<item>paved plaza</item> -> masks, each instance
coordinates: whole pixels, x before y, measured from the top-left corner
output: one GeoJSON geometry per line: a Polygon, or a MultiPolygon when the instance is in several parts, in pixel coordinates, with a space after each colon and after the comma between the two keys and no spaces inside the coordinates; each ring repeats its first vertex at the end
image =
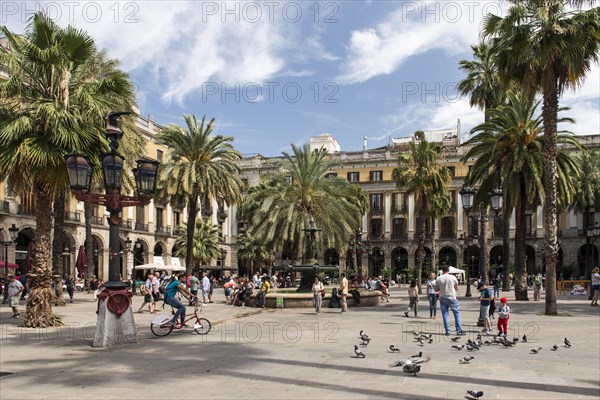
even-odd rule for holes
{"type": "MultiPolygon", "coordinates": [[[[91,348],[95,325],[95,305],[90,295],[77,293],[76,302],[55,310],[66,326],[60,329],[35,330],[19,327],[6,306],[2,307],[1,321],[0,399],[133,399],[201,399],[220,398],[253,399],[344,398],[463,399],[469,389],[484,390],[484,399],[547,399],[598,398],[600,394],[600,309],[590,306],[587,297],[560,296],[559,303],[560,316],[548,317],[543,315],[544,302],[516,303],[509,300],[512,312],[509,338],[527,335],[528,343],[519,343],[513,348],[491,345],[474,352],[451,350],[452,341],[443,334],[440,314],[435,321],[429,319],[428,306],[422,300],[418,318],[404,318],[407,303],[406,289],[393,289],[391,302],[374,308],[353,308],[344,316],[336,309],[325,309],[318,317],[309,309],[278,309],[234,308],[224,305],[220,289],[215,303],[206,307],[202,314],[215,324],[209,336],[200,336],[191,331],[173,332],[169,337],[155,338],[148,327],[153,316],[147,313],[134,315],[139,327],[139,343],[106,349],[91,348]],[[405,375],[400,368],[390,368],[389,363],[421,352],[431,359],[417,376],[405,375]],[[358,334],[361,329],[373,339],[369,345],[360,349],[367,355],[363,360],[354,357],[353,346],[360,343],[358,334]],[[415,330],[433,335],[434,342],[421,347],[412,339],[415,330]],[[459,364],[457,360],[467,355],[476,357],[470,364],[459,364]],[[566,335],[573,346],[566,349],[562,342],[566,335]],[[393,354],[388,348],[392,343],[401,350],[393,354]],[[543,347],[539,354],[529,354],[533,347],[543,347]],[[550,350],[554,344],[558,345],[558,351],[550,350]]],[[[477,335],[478,302],[473,298],[460,298],[464,328],[468,335],[458,342],[463,343],[477,335]]],[[[139,307],[142,296],[134,296],[134,307],[139,307]]]]}

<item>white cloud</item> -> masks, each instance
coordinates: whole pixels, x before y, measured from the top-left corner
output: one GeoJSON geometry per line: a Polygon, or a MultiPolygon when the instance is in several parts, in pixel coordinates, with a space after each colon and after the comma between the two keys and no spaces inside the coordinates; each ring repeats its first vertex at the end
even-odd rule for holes
{"type": "Polygon", "coordinates": [[[477,42],[482,16],[487,11],[495,11],[491,9],[472,9],[458,2],[407,2],[402,4],[383,21],[373,27],[352,31],[347,48],[347,56],[342,66],[342,73],[338,78],[339,82],[348,84],[364,82],[376,76],[391,74],[410,58],[433,49],[441,49],[450,54],[464,53],[471,43],[477,42]],[[452,9],[448,8],[449,4],[453,5],[452,9]]]}

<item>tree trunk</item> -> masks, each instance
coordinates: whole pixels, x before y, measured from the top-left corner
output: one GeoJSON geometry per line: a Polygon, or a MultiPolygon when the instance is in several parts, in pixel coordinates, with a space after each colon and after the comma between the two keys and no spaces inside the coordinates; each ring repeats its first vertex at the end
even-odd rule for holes
{"type": "MultiPolygon", "coordinates": [[[[507,292],[511,290],[510,269],[510,221],[512,210],[508,211],[504,211],[503,224],[503,248],[502,252],[503,262],[503,285],[502,290],[507,292]]],[[[508,204],[505,200],[503,204],[508,204]]]]}
{"type": "Polygon", "coordinates": [[[487,209],[485,203],[482,203],[480,207],[480,215],[479,240],[480,252],[479,269],[479,273],[480,277],[485,284],[488,285],[488,264],[487,241],[487,219],[486,221],[487,209]]]}
{"type": "Polygon", "coordinates": [[[417,213],[417,220],[420,221],[417,227],[417,248],[416,253],[417,273],[417,277],[416,277],[419,293],[422,293],[421,286],[421,280],[423,264],[423,255],[425,240],[426,222],[424,213],[421,211],[423,207],[419,207],[419,211],[417,213]]]}
{"type": "Polygon", "coordinates": [[[43,328],[62,325],[59,319],[53,314],[52,306],[55,296],[51,286],[52,278],[51,253],[52,219],[51,211],[52,197],[44,189],[41,182],[37,181],[34,186],[36,225],[36,244],[33,256],[31,269],[28,274],[30,289],[29,295],[27,300],[26,313],[24,324],[26,327],[39,328],[43,328]]]}
{"type": "MultiPolygon", "coordinates": [[[[84,201],[85,236],[84,249],[86,257],[85,274],[85,287],[89,294],[90,288],[90,282],[92,277],[94,273],[94,251],[92,229],[91,220],[92,214],[92,210],[93,204],[84,201]]],[[[105,282],[108,279],[104,279],[105,282]]]]}
{"type": "Polygon", "coordinates": [[[517,300],[528,301],[527,270],[525,263],[526,245],[526,220],[527,202],[525,188],[523,183],[520,183],[520,197],[516,209],[515,255],[515,299],[517,300]]]}
{"type": "Polygon", "coordinates": [[[550,87],[546,87],[543,92],[543,102],[542,113],[544,129],[543,160],[544,178],[545,198],[543,210],[545,226],[544,227],[544,247],[546,255],[546,290],[545,315],[557,315],[556,292],[556,267],[558,256],[558,241],[557,237],[558,233],[557,218],[557,184],[556,175],[557,169],[556,162],[558,150],[557,147],[557,124],[558,102],[558,93],[556,80],[552,76],[550,87]]]}
{"type": "Polygon", "coordinates": [[[52,247],[52,260],[54,280],[57,289],[56,292],[56,297],[55,306],[64,306],[65,302],[62,289],[62,277],[65,277],[65,266],[63,262],[63,246],[65,242],[64,226],[65,206],[65,190],[60,190],[55,194],[53,207],[54,211],[54,231],[52,247]]]}
{"type": "Polygon", "coordinates": [[[185,259],[186,271],[188,274],[192,271],[193,265],[193,256],[194,234],[198,209],[198,195],[191,195],[188,201],[188,218],[186,244],[186,257],[185,259]]]}

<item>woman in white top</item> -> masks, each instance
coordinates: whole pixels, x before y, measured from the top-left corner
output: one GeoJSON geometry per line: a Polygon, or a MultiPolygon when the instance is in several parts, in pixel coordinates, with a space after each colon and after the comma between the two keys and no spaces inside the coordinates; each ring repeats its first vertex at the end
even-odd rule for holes
{"type": "Polygon", "coordinates": [[[598,299],[600,295],[600,268],[597,267],[592,270],[592,274],[591,279],[592,287],[594,290],[594,295],[591,304],[593,306],[598,306],[598,299]]]}
{"type": "Polygon", "coordinates": [[[318,276],[315,276],[315,279],[312,287],[313,297],[313,301],[316,313],[317,314],[319,314],[321,310],[322,298],[323,284],[318,276]]]}
{"type": "Polygon", "coordinates": [[[427,281],[427,292],[429,303],[430,315],[430,319],[436,319],[437,303],[437,293],[435,289],[436,283],[436,274],[432,272],[427,281]]]}

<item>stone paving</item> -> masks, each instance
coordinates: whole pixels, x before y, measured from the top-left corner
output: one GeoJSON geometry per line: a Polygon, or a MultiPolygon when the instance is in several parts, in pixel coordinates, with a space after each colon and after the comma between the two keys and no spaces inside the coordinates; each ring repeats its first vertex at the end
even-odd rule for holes
{"type": "MultiPolygon", "coordinates": [[[[587,297],[562,296],[559,301],[561,316],[549,317],[543,315],[544,302],[511,302],[512,292],[507,295],[512,312],[509,337],[528,335],[529,341],[508,349],[497,346],[484,346],[480,351],[471,353],[475,358],[469,365],[457,362],[469,352],[451,349],[452,342],[444,335],[440,317],[430,321],[426,301],[420,303],[420,317],[404,318],[407,305],[406,289],[394,288],[390,302],[377,307],[353,308],[344,316],[335,309],[325,309],[318,317],[309,309],[273,309],[233,308],[223,304],[222,292],[218,289],[215,304],[211,304],[201,313],[215,324],[209,336],[200,336],[191,331],[180,331],[163,338],[154,337],[149,328],[153,314],[134,314],[139,330],[139,343],[107,349],[91,348],[95,328],[95,305],[89,295],[77,293],[75,303],[54,310],[66,325],[59,329],[34,330],[20,327],[7,306],[3,306],[0,315],[0,372],[9,374],[0,377],[0,399],[131,399],[135,398],[154,399],[258,398],[262,399],[341,398],[463,399],[469,389],[484,390],[484,399],[583,399],[600,397],[600,309],[590,306],[587,297]],[[420,353],[432,358],[417,376],[405,375],[400,368],[388,367],[391,362],[420,353]],[[353,346],[360,343],[358,332],[362,329],[373,339],[363,351],[367,356],[363,359],[354,358],[353,346]],[[433,334],[434,342],[421,347],[412,339],[414,330],[433,334]],[[566,335],[573,346],[568,349],[562,344],[566,335]],[[540,354],[530,354],[531,348],[542,346],[540,354]],[[390,353],[391,343],[400,349],[400,353],[390,353]],[[558,351],[550,351],[553,344],[558,345],[558,351]]],[[[460,298],[464,329],[468,334],[460,343],[477,335],[478,302],[473,298],[460,298]]],[[[134,296],[134,307],[139,307],[142,296],[134,296]]]]}

